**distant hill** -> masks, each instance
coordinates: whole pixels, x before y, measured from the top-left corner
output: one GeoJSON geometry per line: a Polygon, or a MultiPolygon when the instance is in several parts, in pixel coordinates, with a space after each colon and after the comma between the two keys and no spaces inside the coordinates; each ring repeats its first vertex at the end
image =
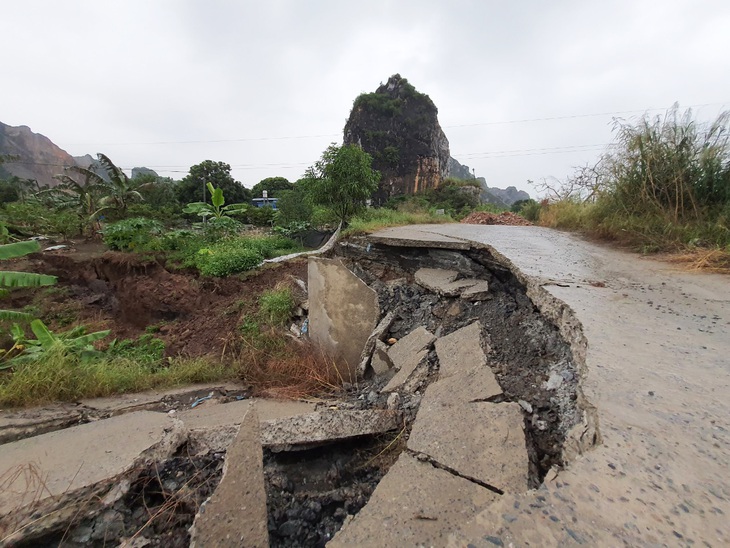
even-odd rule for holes
{"type": "MultiPolygon", "coordinates": [[[[373,197],[376,204],[382,203],[395,196],[413,194],[438,187],[447,178],[466,180],[476,178],[469,167],[461,164],[450,156],[449,142],[438,121],[438,109],[429,96],[416,90],[407,79],[395,74],[377,88],[375,92],[362,94],[356,98],[344,129],[344,144],[359,144],[373,159],[373,168],[379,170],[382,178],[378,190],[373,197]]],[[[484,178],[478,177],[482,189],[480,195],[481,201],[507,208],[518,199],[529,199],[529,195],[512,187],[507,189],[489,188],[484,178]]]]}
{"type": "MultiPolygon", "coordinates": [[[[529,200],[531,197],[527,192],[520,190],[513,186],[503,189],[496,187],[489,187],[484,177],[475,177],[482,187],[481,198],[482,202],[490,203],[504,207],[509,207],[515,202],[521,200],[529,200]]],[[[474,173],[470,170],[469,166],[463,165],[450,156],[449,160],[447,176],[463,180],[474,179],[474,173]]]]}
{"type": "Polygon", "coordinates": [[[68,153],[56,145],[46,136],[33,132],[28,126],[22,126],[14,127],[0,122],[0,155],[7,156],[12,156],[18,159],[7,161],[1,166],[3,171],[0,175],[10,176],[14,175],[24,179],[36,180],[40,185],[55,186],[58,182],[52,176],[63,172],[64,167],[76,165],[75,159],[68,153]]]}
{"type": "MultiPolygon", "coordinates": [[[[0,155],[13,157],[0,165],[0,178],[6,178],[12,176],[37,181],[40,186],[54,186],[59,183],[53,176],[64,172],[65,167],[74,165],[92,170],[102,177],[106,179],[107,175],[101,164],[96,158],[89,154],[82,156],[72,156],[56,145],[47,137],[41,134],[35,133],[27,126],[11,126],[0,122],[0,155]]],[[[132,171],[132,177],[143,175],[150,175],[157,176],[157,172],[145,167],[134,167],[132,171]]]]}

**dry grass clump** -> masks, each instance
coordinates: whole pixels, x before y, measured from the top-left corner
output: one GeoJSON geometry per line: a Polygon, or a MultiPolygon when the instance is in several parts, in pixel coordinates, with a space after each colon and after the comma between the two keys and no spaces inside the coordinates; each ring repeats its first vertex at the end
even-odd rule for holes
{"type": "Polygon", "coordinates": [[[284,347],[273,352],[263,353],[258,349],[250,348],[242,353],[239,359],[239,370],[243,379],[252,386],[255,394],[261,396],[295,399],[311,398],[334,394],[342,390],[343,381],[350,382],[339,373],[343,368],[334,360],[317,347],[311,344],[297,342],[292,340],[285,343],[284,347]]]}
{"type": "Polygon", "coordinates": [[[701,249],[700,248],[667,255],[666,260],[670,262],[681,265],[685,270],[712,272],[726,274],[730,274],[730,253],[720,248],[708,249],[701,249]]]}

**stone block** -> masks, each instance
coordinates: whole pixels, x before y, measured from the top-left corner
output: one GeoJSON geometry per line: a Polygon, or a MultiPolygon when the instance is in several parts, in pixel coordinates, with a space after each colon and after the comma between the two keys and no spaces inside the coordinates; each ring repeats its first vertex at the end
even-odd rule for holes
{"type": "Polygon", "coordinates": [[[371,366],[375,374],[378,375],[384,374],[394,367],[391,359],[388,353],[388,346],[381,341],[377,341],[371,360],[371,366]]]}
{"type": "Polygon", "coordinates": [[[191,530],[191,547],[268,547],[267,509],[263,467],[263,453],[260,441],[259,420],[253,403],[249,403],[249,407],[244,415],[237,437],[228,449],[221,481],[212,496],[200,507],[191,530]]]}
{"type": "Polygon", "coordinates": [[[305,447],[322,443],[395,430],[399,427],[398,416],[396,412],[383,410],[327,410],[304,415],[267,421],[262,424],[261,441],[263,446],[276,450],[290,449],[299,446],[305,447]]]}
{"type": "Polygon", "coordinates": [[[472,482],[435,467],[428,463],[420,462],[404,452],[378,485],[366,506],[328,542],[328,547],[373,546],[444,546],[449,533],[474,516],[482,509],[499,498],[497,494],[472,482]]]}
{"type": "Polygon", "coordinates": [[[480,402],[461,404],[450,404],[444,398],[428,401],[430,386],[412,428],[408,444],[410,450],[423,453],[436,462],[457,472],[464,477],[472,478],[505,492],[525,492],[528,486],[528,462],[523,417],[519,405],[515,403],[496,403],[480,402]]]}
{"type": "Polygon", "coordinates": [[[376,326],[380,317],[380,311],[377,293],[344,266],[339,259],[327,259],[310,257],[308,264],[309,309],[309,335],[313,341],[347,367],[341,366],[339,373],[345,381],[354,381],[357,376],[357,370],[365,344],[376,326]]]}

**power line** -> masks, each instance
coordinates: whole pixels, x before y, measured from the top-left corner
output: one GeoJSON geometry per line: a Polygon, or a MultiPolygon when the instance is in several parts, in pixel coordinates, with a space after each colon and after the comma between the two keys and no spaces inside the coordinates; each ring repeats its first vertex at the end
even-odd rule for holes
{"type": "MultiPolygon", "coordinates": [[[[166,141],[144,142],[109,143],[62,143],[64,147],[77,146],[120,146],[153,145],[200,144],[208,144],[265,141],[296,140],[318,138],[324,138],[341,137],[340,133],[334,134],[301,135],[293,136],[271,136],[205,140],[166,141]]],[[[442,126],[444,129],[517,124],[524,123],[543,122],[594,117],[617,116],[646,112],[667,110],[665,106],[650,108],[621,111],[567,115],[559,116],[481,122],[477,123],[442,126]]],[[[727,104],[727,102],[717,102],[691,105],[684,108],[697,108],[727,104]]]]}

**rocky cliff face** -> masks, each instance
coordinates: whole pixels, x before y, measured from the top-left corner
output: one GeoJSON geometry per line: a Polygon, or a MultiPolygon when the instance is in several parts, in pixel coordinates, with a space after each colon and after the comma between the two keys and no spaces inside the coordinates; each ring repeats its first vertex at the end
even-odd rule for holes
{"type": "Polygon", "coordinates": [[[438,109],[427,95],[420,93],[404,78],[396,74],[390,78],[373,93],[363,94],[356,99],[344,130],[344,143],[359,145],[373,157],[373,167],[381,172],[382,178],[379,188],[373,198],[376,204],[382,203],[392,196],[415,193],[437,187],[447,175],[450,155],[448,141],[437,120],[438,109]]]}
{"type": "Polygon", "coordinates": [[[10,126],[0,122],[0,154],[18,157],[17,159],[3,164],[3,168],[6,173],[25,179],[35,180],[41,185],[55,186],[58,182],[52,177],[56,174],[63,173],[64,167],[75,165],[74,158],[43,135],[35,133],[27,126],[10,126]]]}
{"type": "MultiPolygon", "coordinates": [[[[480,184],[482,188],[480,199],[483,202],[495,204],[495,205],[508,207],[518,200],[526,200],[530,199],[530,195],[524,191],[518,190],[513,186],[502,189],[495,187],[489,187],[483,177],[475,178],[480,184]]],[[[447,176],[459,179],[473,179],[474,175],[469,166],[463,165],[453,158],[449,157],[447,176]]]]}

